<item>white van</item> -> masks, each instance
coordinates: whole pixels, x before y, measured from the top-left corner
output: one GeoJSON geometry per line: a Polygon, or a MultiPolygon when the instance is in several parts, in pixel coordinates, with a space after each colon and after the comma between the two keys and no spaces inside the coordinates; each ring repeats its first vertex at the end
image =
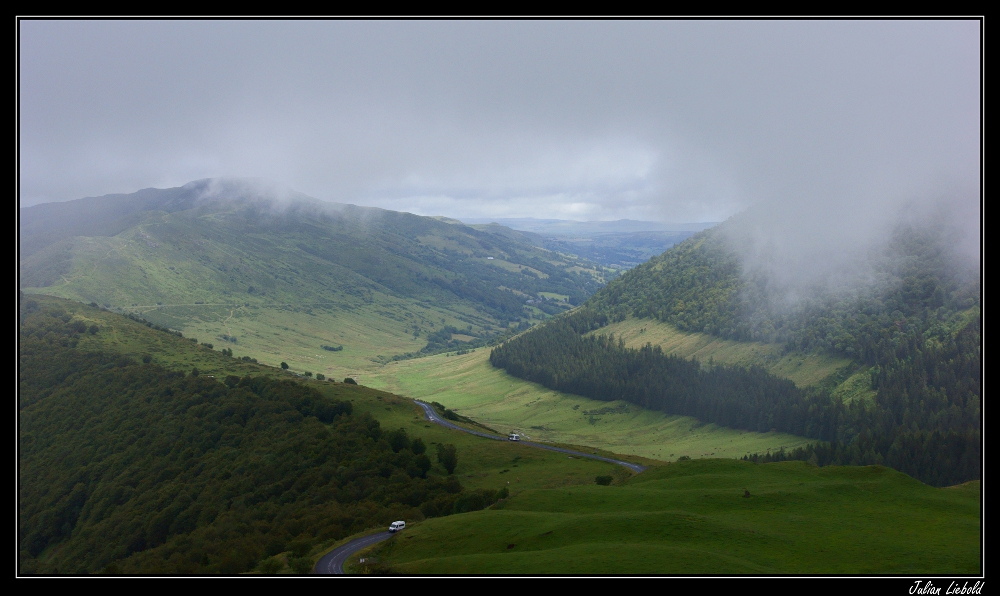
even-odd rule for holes
{"type": "Polygon", "coordinates": [[[513,432],[508,435],[508,440],[513,441],[520,441],[520,435],[517,433],[513,433],[513,432]]]}
{"type": "Polygon", "coordinates": [[[396,532],[401,530],[405,528],[405,521],[395,521],[390,524],[389,531],[392,532],[396,532]]]}

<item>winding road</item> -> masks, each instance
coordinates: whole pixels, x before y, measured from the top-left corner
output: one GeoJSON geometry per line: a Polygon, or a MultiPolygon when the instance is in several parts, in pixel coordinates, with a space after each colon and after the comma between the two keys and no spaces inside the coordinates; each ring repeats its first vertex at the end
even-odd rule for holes
{"type": "MultiPolygon", "coordinates": [[[[392,537],[393,533],[386,531],[356,539],[344,544],[325,555],[319,560],[313,570],[314,574],[344,574],[343,565],[352,554],[392,537]]],[[[646,467],[637,464],[573,450],[523,440],[518,443],[533,447],[567,454],[572,456],[597,460],[623,466],[637,473],[645,471],[646,467]]],[[[454,424],[440,417],[429,404],[414,399],[424,412],[427,420],[445,427],[492,440],[505,441],[506,437],[464,428],[454,424]]]]}
{"type": "MultiPolygon", "coordinates": [[[[647,469],[645,466],[614,459],[544,444],[521,440],[520,444],[562,453],[578,457],[598,460],[623,466],[637,473],[641,473],[647,469]]],[[[414,400],[424,411],[426,418],[430,421],[443,426],[492,440],[507,440],[507,438],[483,432],[463,428],[439,417],[430,405],[418,400],[414,400]]]]}
{"type": "Polygon", "coordinates": [[[393,534],[388,531],[378,533],[366,536],[353,540],[337,548],[325,555],[319,560],[314,568],[314,574],[330,574],[339,575],[344,574],[343,565],[351,555],[361,550],[390,538],[393,534]]]}

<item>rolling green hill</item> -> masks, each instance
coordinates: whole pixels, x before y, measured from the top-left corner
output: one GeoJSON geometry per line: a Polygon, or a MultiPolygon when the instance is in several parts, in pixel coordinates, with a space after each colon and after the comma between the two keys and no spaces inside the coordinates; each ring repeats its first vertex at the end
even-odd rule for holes
{"type": "Polygon", "coordinates": [[[584,260],[535,247],[514,234],[478,230],[453,222],[378,209],[323,203],[298,194],[275,199],[244,181],[197,181],[175,189],[148,189],[129,195],[111,195],[21,209],[19,287],[30,293],[43,293],[99,304],[116,311],[138,313],[150,321],[271,364],[287,361],[295,370],[344,375],[369,362],[485,342],[517,324],[524,326],[580,303],[603,283],[603,270],[584,260]]]}
{"type": "Polygon", "coordinates": [[[780,574],[867,575],[981,575],[980,482],[948,488],[931,488],[885,466],[819,468],[800,462],[762,464],[717,460],[677,462],[647,471],[619,485],[574,487],[525,491],[505,502],[502,508],[419,522],[364,556],[378,558],[384,572],[442,574],[613,574],[776,575],[780,574]]]}
{"type": "MultiPolygon", "coordinates": [[[[42,295],[21,297],[19,369],[19,573],[306,573],[321,555],[351,537],[382,528],[393,519],[407,519],[408,529],[375,554],[379,565],[352,569],[359,572],[464,573],[894,574],[981,574],[979,482],[938,490],[884,467],[817,467],[801,462],[765,464],[711,458],[656,466],[635,477],[619,466],[472,436],[428,423],[410,400],[362,386],[315,380],[227,355],[172,332],[95,307],[42,295]],[[433,457],[424,477],[414,465],[417,437],[433,455],[436,444],[455,444],[459,461],[451,475],[433,457]],[[506,488],[509,497],[485,510],[469,511],[467,505],[506,488]],[[597,476],[614,478],[610,486],[595,485],[597,476]]],[[[393,363],[391,367],[457,365],[441,377],[495,384],[478,351],[464,356],[437,356],[393,363]]]]}
{"type": "Polygon", "coordinates": [[[495,347],[489,361],[514,376],[555,389],[605,401],[620,400],[672,414],[693,415],[704,422],[753,431],[775,430],[818,440],[818,451],[800,451],[796,457],[815,457],[820,463],[886,464],[940,487],[981,477],[982,335],[978,276],[950,253],[947,235],[935,226],[898,228],[881,249],[858,267],[870,278],[864,284],[814,288],[798,303],[784,304],[782,294],[770,291],[768,276],[745,266],[730,241],[740,226],[739,218],[694,236],[656,258],[625,273],[597,292],[583,307],[495,347]]]}

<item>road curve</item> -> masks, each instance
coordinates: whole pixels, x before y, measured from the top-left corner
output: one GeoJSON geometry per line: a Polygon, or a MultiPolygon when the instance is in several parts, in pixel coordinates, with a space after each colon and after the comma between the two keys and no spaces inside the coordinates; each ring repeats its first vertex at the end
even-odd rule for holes
{"type": "Polygon", "coordinates": [[[322,557],[317,563],[313,571],[316,574],[344,574],[343,565],[352,554],[385,540],[394,535],[388,531],[378,533],[358,538],[340,546],[322,557]]]}
{"type": "MultiPolygon", "coordinates": [[[[343,565],[350,555],[391,537],[392,533],[387,531],[362,537],[349,542],[335,549],[321,558],[313,569],[315,574],[344,574],[343,565]]],[[[563,448],[522,440],[520,444],[562,453],[578,457],[598,460],[623,466],[637,473],[645,471],[646,467],[637,464],[563,448]]],[[[488,439],[502,441],[507,438],[492,434],[463,428],[441,418],[430,405],[418,400],[414,400],[424,411],[426,419],[433,423],[488,439]]]]}
{"type": "MultiPolygon", "coordinates": [[[[518,443],[542,449],[563,453],[578,457],[598,460],[623,466],[637,473],[645,471],[646,467],[637,464],[563,448],[523,440],[518,443]]],[[[492,440],[506,440],[506,438],[492,434],[463,428],[443,419],[437,415],[432,406],[418,400],[414,400],[423,410],[427,419],[432,422],[450,428],[492,440]]]]}

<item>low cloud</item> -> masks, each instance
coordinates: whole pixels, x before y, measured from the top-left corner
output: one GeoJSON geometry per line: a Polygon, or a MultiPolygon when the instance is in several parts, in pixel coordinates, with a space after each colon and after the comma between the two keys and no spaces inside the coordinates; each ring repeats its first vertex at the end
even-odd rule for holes
{"type": "MultiPolygon", "coordinates": [[[[179,185],[202,178],[253,177],[273,180],[321,200],[456,217],[533,217],[715,222],[754,206],[761,215],[757,228],[796,280],[809,272],[794,261],[846,253],[882,232],[907,201],[967,201],[979,194],[981,86],[980,21],[711,21],[513,22],[20,21],[19,204],[179,185]]],[[[978,204],[955,216],[978,222],[978,204]]]]}

